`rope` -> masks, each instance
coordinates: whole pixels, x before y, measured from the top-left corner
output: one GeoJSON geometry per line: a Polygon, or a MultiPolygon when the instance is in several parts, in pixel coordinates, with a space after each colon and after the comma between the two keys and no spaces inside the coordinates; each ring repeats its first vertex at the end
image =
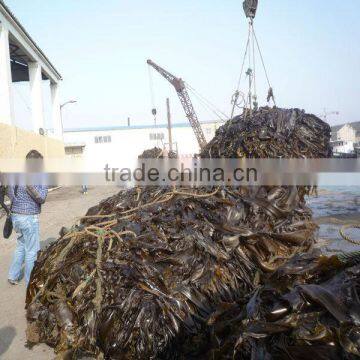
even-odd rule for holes
{"type": "MultiPolygon", "coordinates": [[[[106,236],[112,235],[122,242],[121,235],[131,235],[136,238],[137,234],[129,229],[118,233],[111,229],[105,229],[95,225],[90,225],[80,232],[76,233],[76,232],[66,235],[70,240],[67,244],[61,251],[57,259],[52,264],[52,271],[55,272],[58,266],[67,256],[75,244],[77,242],[81,240],[80,235],[87,234],[96,237],[98,242],[98,246],[95,264],[96,264],[96,268],[92,272],[84,281],[77,286],[72,296],[73,300],[80,292],[82,292],[94,277],[97,274],[95,281],[96,285],[96,294],[93,300],[97,313],[99,313],[101,309],[101,305],[103,297],[102,291],[101,262],[103,252],[102,248],[104,244],[106,236]],[[95,233],[90,230],[95,230],[99,233],[95,233]]],[[[122,213],[123,214],[136,211],[136,210],[157,204],[166,202],[172,199],[175,195],[182,196],[187,196],[197,198],[204,198],[214,196],[220,189],[219,187],[211,193],[195,193],[184,191],[178,191],[174,189],[170,192],[164,195],[166,199],[156,200],[151,202],[128,210],[122,213]]],[[[34,299],[35,300],[40,298],[56,275],[56,272],[46,280],[42,288],[40,288],[34,299]]],[[[87,218],[102,218],[107,216],[105,215],[98,215],[94,216],[87,216],[87,218]]],[[[112,247],[112,239],[111,237],[107,251],[110,251],[112,247]]],[[[117,214],[112,214],[109,216],[114,216],[117,214]]],[[[109,220],[108,224],[111,223],[109,220]]]]}
{"type": "Polygon", "coordinates": [[[186,82],[186,86],[191,90],[199,97],[210,106],[214,108],[217,112],[221,114],[226,118],[229,116],[223,112],[223,111],[218,108],[204,96],[202,95],[195,89],[190,85],[187,83],[186,82]]]}
{"type": "Polygon", "coordinates": [[[150,94],[151,98],[151,102],[152,108],[155,108],[155,101],[154,88],[153,83],[152,72],[150,66],[151,65],[148,65],[148,69],[149,85],[150,94]]]}
{"type": "Polygon", "coordinates": [[[166,202],[170,200],[175,195],[171,193],[170,193],[166,195],[171,195],[167,198],[160,200],[155,200],[149,203],[143,204],[145,205],[140,205],[133,208],[120,213],[121,214],[127,214],[143,208],[154,205],[166,202]]]}
{"type": "Polygon", "coordinates": [[[188,90],[192,92],[204,105],[205,106],[216,115],[219,119],[223,121],[224,120],[219,114],[223,115],[227,120],[228,116],[222,111],[219,109],[212,103],[197,91],[187,83],[185,83],[186,86],[188,90]]]}
{"type": "Polygon", "coordinates": [[[96,258],[95,262],[96,268],[96,272],[97,276],[95,280],[96,285],[96,289],[95,298],[93,299],[93,303],[95,306],[96,312],[99,314],[101,310],[101,305],[103,297],[102,290],[102,278],[101,273],[102,251],[102,247],[104,243],[104,238],[103,236],[99,236],[98,238],[97,236],[98,245],[96,258]]]}
{"type": "Polygon", "coordinates": [[[113,220],[108,221],[97,223],[96,222],[96,226],[100,227],[104,227],[102,228],[106,229],[112,226],[117,224],[117,220],[115,219],[113,220]]]}
{"type": "MultiPolygon", "coordinates": [[[[122,239],[119,234],[115,231],[111,229],[108,231],[115,236],[118,240],[120,243],[122,240],[122,239]]],[[[113,238],[110,238],[110,240],[107,251],[111,251],[113,242],[113,238]]],[[[136,238],[136,235],[134,232],[135,236],[136,238]]]]}
{"type": "Polygon", "coordinates": [[[152,201],[152,202],[137,206],[133,208],[120,213],[121,214],[127,214],[147,207],[167,202],[172,199],[175,195],[183,196],[187,196],[197,198],[203,198],[210,197],[216,194],[219,190],[219,188],[216,189],[216,190],[211,193],[200,194],[188,192],[185,192],[174,190],[162,196],[161,197],[161,198],[165,197],[164,199],[156,200],[152,201]]]}
{"type": "Polygon", "coordinates": [[[254,93],[254,97],[257,97],[256,84],[256,68],[255,55],[255,51],[254,34],[253,25],[251,24],[252,31],[252,35],[251,40],[252,38],[252,43],[253,61],[253,75],[254,93]]]}
{"type": "MultiPolygon", "coordinates": [[[[236,89],[235,94],[234,92],[232,100],[231,102],[233,106],[232,107],[231,115],[231,119],[233,118],[235,111],[235,107],[238,106],[237,101],[239,95],[236,94],[240,94],[240,89],[242,76],[246,59],[247,53],[249,47],[250,37],[250,30],[248,33],[248,37],[247,41],[244,55],[243,59],[240,73],[236,89]]],[[[244,100],[244,104],[246,102],[245,98],[244,100]]]]}
{"type": "MultiPolygon", "coordinates": [[[[252,79],[251,74],[250,72],[248,76],[249,78],[249,91],[248,96],[249,106],[250,114],[252,111],[252,79]]],[[[250,46],[250,50],[248,56],[248,69],[252,68],[251,67],[251,43],[250,46]]]]}
{"type": "MultiPolygon", "coordinates": [[[[126,234],[135,236],[133,237],[138,237],[135,233],[129,230],[118,233],[113,230],[104,230],[98,227],[92,225],[85,229],[85,232],[97,238],[98,244],[96,263],[96,267],[85,280],[80,283],[77,287],[73,293],[72,298],[73,299],[80,293],[84,290],[94,277],[97,272],[98,278],[96,279],[97,293],[93,301],[98,309],[100,309],[102,296],[101,282],[101,278],[99,276],[100,272],[100,266],[102,254],[102,248],[105,238],[104,236],[89,231],[89,229],[95,229],[107,235],[110,233],[117,237],[120,242],[122,240],[120,236],[126,234]]],[[[109,246],[107,251],[111,251],[113,239],[111,237],[110,241],[109,246]]]]}
{"type": "MultiPolygon", "coordinates": [[[[153,83],[152,72],[149,64],[148,66],[149,84],[150,94],[151,98],[152,108],[156,110],[156,108],[155,101],[156,103],[154,87],[153,83]]],[[[156,113],[152,115],[154,116],[154,123],[156,129],[157,123],[157,117],[156,113]]],[[[159,141],[157,138],[157,143],[156,141],[157,146],[159,145],[159,141]]]]}
{"type": "Polygon", "coordinates": [[[140,196],[142,191],[141,192],[141,188],[137,187],[136,190],[137,194],[137,198],[136,201],[139,201],[140,196]]]}
{"type": "MultiPolygon", "coordinates": [[[[252,28],[253,36],[255,40],[260,57],[261,61],[264,71],[267,81],[269,88],[272,88],[269,78],[268,74],[263,57],[260,47],[255,31],[253,27],[252,28]]],[[[273,100],[274,104],[276,107],[276,103],[274,97],[273,100]]]]}
{"type": "Polygon", "coordinates": [[[253,36],[256,42],[257,48],[259,52],[260,57],[264,70],[269,87],[271,87],[271,86],[268,74],[266,68],[262,53],[260,48],[259,44],[254,28],[252,28],[253,36]]]}
{"type": "Polygon", "coordinates": [[[103,218],[107,218],[116,216],[116,215],[114,212],[113,214],[101,215],[102,214],[95,215],[91,215],[87,216],[77,217],[76,220],[87,219],[92,219],[103,218]]]}
{"type": "Polygon", "coordinates": [[[45,283],[44,283],[43,287],[40,288],[34,299],[35,301],[41,297],[47,288],[48,285],[53,279],[56,275],[56,271],[59,264],[65,259],[72,248],[79,239],[79,234],[81,233],[74,233],[70,236],[70,240],[68,243],[62,250],[59,255],[54,261],[51,265],[51,267],[53,274],[55,271],[55,276],[54,274],[46,279],[45,283]]]}
{"type": "MultiPolygon", "coordinates": [[[[239,79],[237,91],[239,91],[241,83],[241,79],[247,55],[248,57],[248,68],[252,67],[251,66],[251,46],[252,26],[253,26],[251,21],[249,22],[248,37],[247,41],[246,50],[244,56],[241,72],[239,79]]],[[[251,109],[251,76],[249,74],[249,82],[250,80],[249,87],[249,92],[245,98],[244,105],[244,109],[248,109],[248,105],[251,109]]],[[[247,110],[245,113],[245,120],[247,115],[247,114],[247,110]]]]}
{"type": "Polygon", "coordinates": [[[204,198],[214,196],[219,190],[219,188],[216,189],[216,190],[211,193],[200,194],[188,192],[184,192],[173,190],[174,194],[179,195],[188,196],[196,198],[204,198]]]}
{"type": "Polygon", "coordinates": [[[220,121],[224,121],[224,119],[213,109],[205,102],[194,92],[189,88],[187,89],[197,98],[201,105],[203,105],[206,109],[215,114],[215,115],[220,121]]]}
{"type": "Polygon", "coordinates": [[[240,90],[241,81],[244,67],[248,50],[250,43],[250,27],[251,25],[249,24],[248,36],[247,40],[246,47],[245,51],[241,68],[241,70],[236,90],[238,91],[240,90]]]}
{"type": "MultiPolygon", "coordinates": [[[[196,193],[178,191],[174,189],[172,191],[165,194],[148,203],[134,207],[125,211],[121,212],[120,211],[120,215],[127,215],[120,218],[116,220],[123,220],[131,217],[133,212],[147,207],[167,202],[171,200],[175,195],[183,196],[187,196],[197,198],[203,198],[210,197],[216,194],[220,190],[218,188],[211,193],[200,194],[196,193]]],[[[95,225],[91,225],[83,230],[90,235],[99,236],[88,230],[95,229],[101,231],[108,231],[106,228],[107,227],[112,224],[115,220],[109,221],[100,223],[95,225]],[[106,224],[105,229],[98,226],[106,224]]],[[[112,216],[116,216],[118,214],[111,214],[107,216],[105,215],[97,215],[81,217],[81,219],[88,218],[100,218],[112,216]]],[[[132,233],[136,238],[136,234],[132,232],[124,232],[117,235],[121,235],[127,233],[132,233]]]]}
{"type": "Polygon", "coordinates": [[[52,269],[55,270],[56,270],[57,266],[65,259],[70,251],[73,247],[77,240],[79,239],[76,233],[74,235],[68,243],[62,250],[57,258],[52,265],[52,269]]]}
{"type": "Polygon", "coordinates": [[[268,94],[272,93],[271,99],[276,107],[276,103],[273,94],[271,85],[268,74],[258,40],[255,31],[252,21],[249,21],[249,25],[248,36],[240,74],[238,82],[236,91],[233,97],[233,99],[235,95],[235,100],[232,101],[232,107],[231,118],[233,118],[235,110],[236,104],[236,95],[239,91],[244,70],[244,67],[247,56],[248,56],[249,69],[252,68],[252,79],[249,73],[249,91],[248,95],[245,99],[244,104],[244,109],[250,108],[251,113],[252,101],[252,96],[257,99],[256,74],[256,72],[255,43],[258,50],[266,78],[269,88],[269,92],[268,94]],[[253,94],[251,93],[253,88],[253,94]]]}
{"type": "Polygon", "coordinates": [[[355,228],[360,229],[360,224],[348,224],[346,225],[345,225],[339,230],[340,234],[343,238],[343,239],[352,244],[356,245],[360,245],[360,240],[355,240],[351,239],[348,235],[345,234],[345,230],[352,228],[355,228]]]}
{"type": "MultiPolygon", "coordinates": [[[[96,311],[99,314],[101,310],[101,306],[103,298],[102,284],[101,267],[103,252],[102,248],[104,244],[106,235],[110,233],[114,234],[116,232],[112,231],[107,231],[99,227],[91,225],[87,228],[85,228],[85,232],[97,238],[98,245],[95,263],[96,267],[96,272],[97,276],[95,280],[96,288],[96,292],[93,301],[96,311]],[[90,229],[96,230],[100,233],[97,234],[90,231],[90,229]]],[[[92,278],[96,274],[94,273],[89,276],[84,284],[80,284],[75,290],[74,294],[82,290],[92,278]]],[[[134,232],[130,231],[124,231],[116,234],[116,236],[121,240],[120,235],[129,234],[133,235],[134,237],[138,237],[134,232]]],[[[112,243],[108,246],[108,250],[111,250],[112,243]]]]}
{"type": "Polygon", "coordinates": [[[91,273],[84,281],[80,283],[74,291],[72,297],[72,299],[75,299],[77,295],[83,291],[87,286],[90,282],[94,276],[97,270],[98,269],[94,269],[91,273]]]}

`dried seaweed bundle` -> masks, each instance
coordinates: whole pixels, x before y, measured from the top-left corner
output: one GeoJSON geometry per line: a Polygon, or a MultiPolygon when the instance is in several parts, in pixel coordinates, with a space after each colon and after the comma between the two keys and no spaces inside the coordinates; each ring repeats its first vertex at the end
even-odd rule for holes
{"type": "Polygon", "coordinates": [[[201,152],[201,157],[212,158],[224,157],[229,158],[323,158],[330,157],[332,153],[329,143],[331,130],[329,125],[313,115],[307,114],[303,111],[298,109],[285,109],[264,107],[253,113],[252,116],[245,114],[234,118],[218,129],[215,136],[201,152]]]}
{"type": "MultiPolygon", "coordinates": [[[[164,151],[161,149],[157,147],[154,147],[154,148],[146,150],[140,155],[139,156],[140,159],[151,159],[164,158],[164,151]]],[[[177,154],[173,151],[166,151],[166,156],[169,158],[177,158],[177,154]]]]}
{"type": "MultiPolygon", "coordinates": [[[[217,339],[217,343],[208,343],[208,351],[199,358],[225,359],[281,359],[288,360],[317,359],[331,360],[344,359],[359,359],[360,352],[360,252],[350,256],[338,255],[328,257],[315,253],[304,255],[297,255],[271,275],[265,275],[262,279],[263,285],[253,292],[246,305],[241,307],[235,303],[220,307],[211,319],[213,339],[217,339]]],[[[177,349],[178,353],[184,354],[186,359],[186,349],[177,349]]]]}
{"type": "MultiPolygon", "coordinates": [[[[222,304],[243,303],[256,286],[261,273],[273,271],[298,252],[307,251],[314,243],[316,226],[311,220],[311,211],[306,207],[305,199],[308,189],[303,187],[262,187],[177,189],[166,187],[145,187],[123,191],[90,209],[80,225],[41,252],[32,274],[27,296],[28,340],[33,343],[45,342],[56,348],[56,352],[73,354],[86,353],[95,355],[102,354],[109,359],[136,359],[173,358],[181,355],[175,349],[196,348],[207,352],[210,319],[222,304]]],[[[289,148],[284,156],[327,156],[330,152],[328,145],[328,126],[320,120],[297,111],[270,109],[254,113],[254,123],[246,118],[249,127],[242,132],[229,131],[234,121],[227,125],[227,130],[220,130],[206,149],[223,148],[218,156],[240,156],[237,144],[247,131],[251,132],[245,154],[250,157],[264,157],[268,148],[271,155],[276,147],[281,154],[285,146],[279,141],[270,141],[266,136],[264,145],[249,151],[258,127],[274,136],[273,131],[277,121],[283,125],[289,114],[299,114],[303,125],[301,144],[291,155],[289,148]],[[273,112],[272,121],[262,120],[261,113],[266,118],[273,112]],[[224,147],[224,133],[230,140],[224,147]],[[317,139],[314,147],[314,131],[317,139]]],[[[286,123],[278,133],[291,131],[286,123]]]]}

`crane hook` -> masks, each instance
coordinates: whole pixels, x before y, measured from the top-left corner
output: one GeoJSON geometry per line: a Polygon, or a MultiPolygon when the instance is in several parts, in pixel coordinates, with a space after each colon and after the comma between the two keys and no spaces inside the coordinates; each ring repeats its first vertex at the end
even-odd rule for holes
{"type": "Polygon", "coordinates": [[[255,18],[258,5],[258,0],[245,0],[243,3],[243,7],[246,17],[251,19],[251,21],[255,18]]]}

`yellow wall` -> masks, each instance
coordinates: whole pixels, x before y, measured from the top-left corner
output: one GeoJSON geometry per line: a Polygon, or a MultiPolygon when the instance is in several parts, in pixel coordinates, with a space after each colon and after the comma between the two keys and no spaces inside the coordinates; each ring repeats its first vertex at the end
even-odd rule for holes
{"type": "Polygon", "coordinates": [[[31,132],[20,129],[16,127],[0,123],[0,158],[4,159],[15,158],[25,158],[26,154],[31,150],[38,150],[45,158],[54,157],[61,157],[65,155],[64,146],[63,142],[46,136],[42,136],[31,132]]]}
{"type": "Polygon", "coordinates": [[[351,141],[355,142],[356,140],[356,131],[350,125],[346,124],[338,131],[338,137],[340,140],[347,141],[351,141]]]}

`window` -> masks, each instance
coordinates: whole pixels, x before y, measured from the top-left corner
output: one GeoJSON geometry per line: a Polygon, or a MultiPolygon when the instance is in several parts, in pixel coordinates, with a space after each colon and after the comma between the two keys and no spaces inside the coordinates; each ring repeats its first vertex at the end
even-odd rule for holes
{"type": "Polygon", "coordinates": [[[164,133],[150,133],[150,140],[163,140],[164,138],[164,133]]]}
{"type": "Polygon", "coordinates": [[[111,143],[111,136],[107,135],[108,136],[96,136],[95,139],[95,143],[111,143]]]}
{"type": "Polygon", "coordinates": [[[65,149],[65,154],[68,155],[76,155],[83,154],[84,150],[84,146],[66,146],[65,149]]]}

